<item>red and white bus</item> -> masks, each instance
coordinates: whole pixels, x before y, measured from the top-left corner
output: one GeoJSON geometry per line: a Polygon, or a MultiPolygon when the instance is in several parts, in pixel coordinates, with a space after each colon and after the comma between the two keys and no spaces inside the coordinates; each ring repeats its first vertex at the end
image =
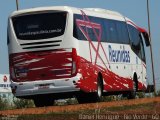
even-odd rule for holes
{"type": "Polygon", "coordinates": [[[117,12],[96,8],[90,8],[82,9],[64,6],[57,6],[53,7],[46,7],[23,10],[13,12],[9,18],[8,25],[8,41],[9,57],[10,71],[12,91],[15,96],[19,98],[33,99],[36,106],[47,106],[52,105],[54,100],[60,98],[64,98],[72,96],[76,96],[80,103],[97,101],[101,101],[102,95],[117,94],[124,94],[128,96],[128,98],[135,98],[136,92],[146,90],[146,63],[144,47],[144,41],[148,47],[149,45],[149,40],[147,32],[143,29],[137,26],[136,24],[126,17],[117,12]]]}

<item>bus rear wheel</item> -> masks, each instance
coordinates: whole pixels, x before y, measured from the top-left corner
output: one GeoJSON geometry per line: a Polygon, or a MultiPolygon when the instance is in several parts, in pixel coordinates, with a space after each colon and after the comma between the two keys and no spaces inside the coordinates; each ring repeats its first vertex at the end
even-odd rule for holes
{"type": "Polygon", "coordinates": [[[95,95],[98,102],[100,102],[102,100],[103,88],[103,84],[102,77],[99,75],[97,79],[97,92],[95,94],[97,95],[95,95]]]}
{"type": "Polygon", "coordinates": [[[102,101],[103,88],[103,84],[102,77],[98,76],[97,79],[97,91],[93,93],[82,93],[77,96],[77,99],[80,104],[85,103],[99,102],[102,101]]]}

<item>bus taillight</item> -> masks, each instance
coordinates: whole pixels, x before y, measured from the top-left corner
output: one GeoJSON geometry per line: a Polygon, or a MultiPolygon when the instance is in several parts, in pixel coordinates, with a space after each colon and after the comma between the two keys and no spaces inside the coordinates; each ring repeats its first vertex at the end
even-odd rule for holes
{"type": "Polygon", "coordinates": [[[77,71],[77,52],[75,48],[72,48],[72,75],[75,75],[77,71]]]}
{"type": "Polygon", "coordinates": [[[14,79],[19,78],[23,78],[27,77],[28,69],[24,68],[19,69],[21,68],[11,68],[11,78],[14,79]]]}

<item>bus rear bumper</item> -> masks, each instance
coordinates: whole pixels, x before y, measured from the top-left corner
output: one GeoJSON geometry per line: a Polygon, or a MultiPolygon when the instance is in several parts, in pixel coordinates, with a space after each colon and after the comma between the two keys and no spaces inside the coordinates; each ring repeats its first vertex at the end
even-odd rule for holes
{"type": "Polygon", "coordinates": [[[19,83],[11,81],[11,83],[12,93],[17,97],[35,96],[38,95],[47,94],[62,93],[66,93],[80,91],[80,88],[77,88],[75,84],[80,79],[81,75],[76,75],[75,77],[69,78],[58,79],[50,80],[46,80],[27,82],[21,82],[19,83]]]}

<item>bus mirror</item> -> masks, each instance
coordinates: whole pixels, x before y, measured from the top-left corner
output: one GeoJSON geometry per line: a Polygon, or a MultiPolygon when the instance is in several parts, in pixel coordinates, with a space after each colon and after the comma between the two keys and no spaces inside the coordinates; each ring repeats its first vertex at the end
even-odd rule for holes
{"type": "Polygon", "coordinates": [[[144,32],[142,32],[143,36],[145,40],[146,46],[150,46],[150,41],[148,33],[144,32]]]}

